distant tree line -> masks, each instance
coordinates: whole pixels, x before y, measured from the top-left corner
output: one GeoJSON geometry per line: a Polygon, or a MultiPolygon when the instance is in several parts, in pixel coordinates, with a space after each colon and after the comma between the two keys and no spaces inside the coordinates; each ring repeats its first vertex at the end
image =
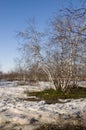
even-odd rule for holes
{"type": "MultiPolygon", "coordinates": [[[[29,72],[22,73],[24,72],[19,72],[21,73],[14,71],[16,70],[12,71],[11,71],[7,73],[0,72],[0,81],[6,80],[7,81],[22,81],[20,82],[25,81],[22,83],[26,82],[30,82],[28,81],[32,82],[36,81],[34,79],[33,69],[28,73],[29,72]]],[[[40,82],[41,81],[49,81],[48,78],[48,77],[45,73],[41,72],[37,72],[37,76],[40,82]]]]}

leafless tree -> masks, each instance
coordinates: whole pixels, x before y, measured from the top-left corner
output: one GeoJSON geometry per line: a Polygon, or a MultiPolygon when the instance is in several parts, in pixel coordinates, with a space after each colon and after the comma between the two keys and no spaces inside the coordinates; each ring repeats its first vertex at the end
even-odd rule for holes
{"type": "MultiPolygon", "coordinates": [[[[55,71],[53,71],[57,74],[54,74],[55,78],[56,88],[61,87],[61,89],[65,91],[66,89],[70,89],[67,87],[77,85],[77,81],[79,80],[79,72],[78,67],[84,68],[85,71],[86,59],[86,23],[86,8],[72,9],[73,10],[66,8],[62,14],[61,13],[59,17],[58,14],[52,21],[52,33],[51,40],[50,44],[53,49],[51,50],[51,54],[53,54],[53,50],[58,56],[57,63],[56,60],[54,62],[57,64],[54,64],[53,69],[55,69],[55,71]],[[57,66],[57,70],[56,68],[57,66]]],[[[52,64],[52,59],[50,59],[51,61],[52,64]]],[[[81,70],[83,70],[82,68],[81,70]]],[[[83,73],[82,71],[81,73],[83,73]]]]}
{"type": "Polygon", "coordinates": [[[22,39],[23,43],[22,42],[20,48],[22,55],[21,57],[22,65],[25,69],[26,70],[29,72],[30,72],[32,68],[33,72],[33,77],[32,75],[33,79],[31,79],[37,81],[37,75],[38,67],[42,61],[41,48],[42,46],[41,45],[43,33],[42,33],[38,31],[37,31],[35,22],[34,21],[30,21],[28,24],[28,28],[27,26],[26,30],[19,32],[17,36],[21,38],[19,39],[22,39]]]}
{"type": "Polygon", "coordinates": [[[53,85],[54,87],[52,88],[56,89],[60,88],[62,91],[66,91],[70,89],[72,87],[76,85],[77,87],[77,81],[83,79],[86,75],[86,9],[85,5],[80,7],[75,9],[76,8],[65,8],[64,10],[60,11],[60,14],[52,18],[51,25],[51,29],[47,36],[46,34],[45,34],[41,32],[37,30],[36,25],[33,21],[30,22],[25,30],[18,33],[18,38],[19,36],[22,42],[20,49],[22,53],[21,59],[22,63],[21,66],[27,70],[27,71],[32,73],[32,80],[38,81],[37,80],[37,74],[39,70],[47,75],[49,80],[53,85]],[[45,35],[46,35],[47,38],[45,38],[45,35]]]}

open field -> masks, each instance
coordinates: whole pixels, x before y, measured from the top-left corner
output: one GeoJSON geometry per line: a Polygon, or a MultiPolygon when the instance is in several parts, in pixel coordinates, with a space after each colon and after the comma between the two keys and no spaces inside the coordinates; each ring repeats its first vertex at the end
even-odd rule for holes
{"type": "Polygon", "coordinates": [[[42,125],[47,124],[55,124],[55,126],[62,127],[69,125],[71,126],[72,125],[77,126],[81,128],[86,127],[86,98],[74,99],[61,99],[59,100],[63,103],[48,104],[43,100],[34,102],[25,100],[26,99],[29,97],[30,98],[37,98],[34,96],[26,96],[28,95],[24,92],[27,91],[31,92],[36,91],[43,91],[44,89],[48,89],[50,88],[50,84],[46,82],[42,82],[39,84],[35,86],[29,85],[24,85],[20,86],[15,82],[8,82],[10,83],[5,82],[4,84],[2,83],[1,82],[0,89],[0,130],[33,130],[37,129],[41,126],[43,127],[40,128],[44,128],[42,125]]]}

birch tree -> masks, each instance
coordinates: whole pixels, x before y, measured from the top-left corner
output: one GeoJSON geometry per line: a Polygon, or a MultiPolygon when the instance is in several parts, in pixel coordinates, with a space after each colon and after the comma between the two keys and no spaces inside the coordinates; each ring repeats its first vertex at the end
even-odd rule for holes
{"type": "MultiPolygon", "coordinates": [[[[63,91],[67,91],[65,90],[70,89],[69,86],[72,87],[76,85],[77,85],[77,81],[79,80],[78,73],[78,66],[85,67],[84,70],[86,67],[85,68],[86,56],[86,21],[86,8],[73,9],[71,10],[67,8],[67,9],[64,10],[64,13],[60,14],[60,16],[57,15],[52,21],[52,34],[50,43],[53,49],[53,51],[56,51],[58,55],[59,59],[57,62],[57,66],[59,66],[59,70],[56,70],[57,76],[55,77],[57,88],[60,87],[57,85],[61,85],[60,86],[63,91]]],[[[54,66],[53,68],[55,68],[54,66]]]]}
{"type": "Polygon", "coordinates": [[[31,80],[37,81],[37,75],[38,67],[41,61],[42,61],[41,48],[42,36],[44,35],[39,31],[37,31],[36,25],[33,19],[32,22],[31,20],[28,24],[28,26],[24,31],[20,31],[17,35],[19,39],[20,37],[20,41],[22,41],[20,46],[19,48],[21,52],[22,56],[21,54],[22,67],[23,65],[26,71],[27,70],[29,73],[32,68],[33,72],[33,77],[32,75],[33,79],[31,80]]]}

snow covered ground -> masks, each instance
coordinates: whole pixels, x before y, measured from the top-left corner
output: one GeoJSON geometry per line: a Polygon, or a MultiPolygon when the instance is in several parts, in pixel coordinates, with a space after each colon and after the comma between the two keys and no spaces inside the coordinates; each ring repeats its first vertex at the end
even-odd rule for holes
{"type": "Polygon", "coordinates": [[[86,125],[86,99],[82,99],[72,100],[74,99],[68,100],[64,100],[65,103],[47,104],[43,101],[37,102],[38,101],[32,102],[30,100],[30,102],[23,100],[23,98],[27,98],[26,94],[23,92],[27,90],[32,91],[36,91],[45,89],[50,87],[50,84],[46,82],[42,82],[36,86],[28,85],[21,86],[17,85],[17,82],[1,82],[0,85],[0,130],[13,130],[11,129],[20,130],[34,130],[37,126],[38,128],[41,124],[48,123],[54,123],[59,125],[70,124],[77,124],[86,125]]]}

